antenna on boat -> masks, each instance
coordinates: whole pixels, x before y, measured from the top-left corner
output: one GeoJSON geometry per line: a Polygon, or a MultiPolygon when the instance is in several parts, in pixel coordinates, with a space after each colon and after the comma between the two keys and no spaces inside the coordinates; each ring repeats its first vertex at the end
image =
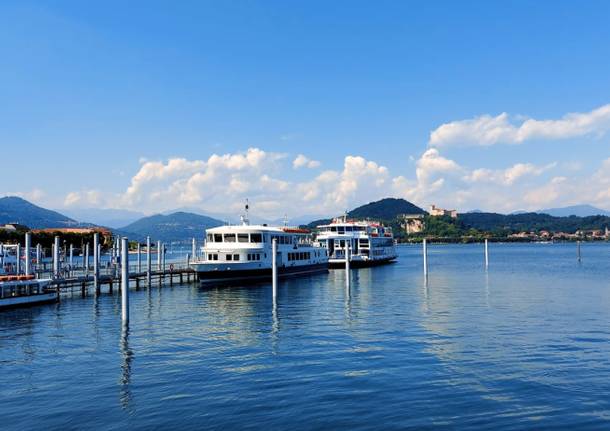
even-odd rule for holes
{"type": "Polygon", "coordinates": [[[287,214],[284,214],[284,227],[287,227],[288,225],[288,221],[287,214]]]}
{"type": "Polygon", "coordinates": [[[248,216],[249,208],[249,201],[250,200],[246,199],[245,208],[245,214],[240,217],[241,219],[242,225],[249,225],[249,220],[248,216]]]}

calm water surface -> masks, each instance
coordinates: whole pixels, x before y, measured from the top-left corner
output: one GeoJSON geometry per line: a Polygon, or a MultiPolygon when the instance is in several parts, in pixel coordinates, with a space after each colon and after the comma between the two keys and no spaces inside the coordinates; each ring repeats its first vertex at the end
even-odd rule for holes
{"type": "Polygon", "coordinates": [[[424,284],[419,247],[401,247],[399,261],[391,266],[354,270],[351,292],[346,291],[343,270],[280,283],[277,307],[272,306],[270,285],[219,289],[188,285],[131,291],[131,322],[128,332],[121,329],[119,296],[66,297],[58,304],[0,313],[0,414],[3,430],[43,429],[238,429],[473,429],[610,428],[610,245],[584,244],[582,264],[577,264],[575,245],[490,245],[491,268],[484,272],[482,245],[430,246],[430,279],[424,284]]]}

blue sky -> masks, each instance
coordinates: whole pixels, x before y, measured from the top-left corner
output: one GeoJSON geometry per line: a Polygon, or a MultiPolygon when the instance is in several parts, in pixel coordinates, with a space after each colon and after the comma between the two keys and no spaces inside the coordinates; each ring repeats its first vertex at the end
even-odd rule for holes
{"type": "Polygon", "coordinates": [[[401,196],[425,206],[431,203],[449,207],[505,211],[587,203],[610,208],[610,112],[610,34],[608,2],[347,2],[200,1],[160,2],[3,1],[0,5],[0,139],[3,163],[0,194],[18,194],[52,208],[118,207],[153,212],[187,206],[213,212],[233,212],[247,196],[262,215],[332,214],[383,196],[401,196]],[[430,134],[441,128],[434,143],[430,134]],[[534,123],[519,131],[529,118],[534,123]]]}

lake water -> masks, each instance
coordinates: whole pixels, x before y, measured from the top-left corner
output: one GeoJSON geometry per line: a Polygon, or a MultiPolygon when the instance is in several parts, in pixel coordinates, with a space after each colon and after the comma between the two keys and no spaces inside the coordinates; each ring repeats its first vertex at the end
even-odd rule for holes
{"type": "Polygon", "coordinates": [[[238,288],[204,288],[188,285],[131,291],[131,322],[128,332],[121,329],[119,295],[64,297],[61,303],[0,313],[0,413],[2,430],[45,429],[254,429],[332,430],[345,429],[539,429],[548,428],[597,429],[610,427],[610,245],[584,244],[582,264],[577,262],[575,244],[542,244],[512,245],[490,244],[490,269],[484,271],[482,245],[431,245],[429,251],[430,275],[427,284],[423,280],[420,247],[401,247],[397,264],[353,271],[351,292],[346,291],[343,271],[280,282],[276,309],[272,305],[270,284],[238,288]]]}

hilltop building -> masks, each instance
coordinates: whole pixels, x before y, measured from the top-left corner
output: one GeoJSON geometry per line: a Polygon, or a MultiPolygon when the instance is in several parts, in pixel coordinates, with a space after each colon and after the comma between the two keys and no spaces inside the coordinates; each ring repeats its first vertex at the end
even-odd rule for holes
{"type": "Polygon", "coordinates": [[[424,214],[405,214],[400,216],[401,220],[401,226],[407,234],[411,234],[418,233],[422,232],[424,228],[424,214]]]}
{"type": "Polygon", "coordinates": [[[450,210],[445,209],[437,207],[433,203],[431,206],[430,204],[429,214],[432,216],[448,216],[452,218],[457,218],[457,210],[454,209],[450,210]]]}

